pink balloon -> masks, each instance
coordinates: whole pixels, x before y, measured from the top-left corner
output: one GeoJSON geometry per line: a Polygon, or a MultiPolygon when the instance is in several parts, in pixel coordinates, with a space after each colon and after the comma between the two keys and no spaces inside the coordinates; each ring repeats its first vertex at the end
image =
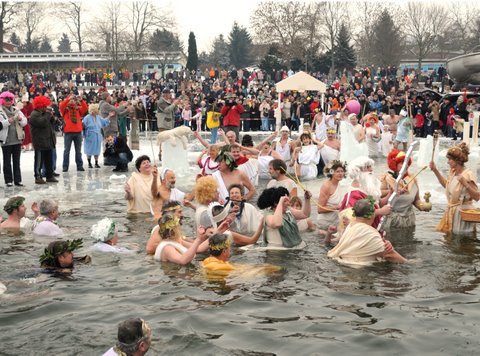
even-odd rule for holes
{"type": "Polygon", "coordinates": [[[346,108],[350,114],[353,113],[358,115],[360,112],[360,107],[361,109],[360,103],[356,100],[351,99],[346,105],[346,108]]]}

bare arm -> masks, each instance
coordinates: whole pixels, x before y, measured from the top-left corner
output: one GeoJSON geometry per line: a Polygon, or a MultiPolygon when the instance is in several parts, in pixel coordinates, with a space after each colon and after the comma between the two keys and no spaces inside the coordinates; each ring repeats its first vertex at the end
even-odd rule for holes
{"type": "Polygon", "coordinates": [[[435,175],[437,179],[444,189],[446,186],[447,179],[440,173],[435,164],[432,160],[429,165],[430,168],[435,175]]]}
{"type": "Polygon", "coordinates": [[[275,132],[268,136],[257,145],[254,147],[258,150],[260,150],[263,146],[265,144],[276,137],[277,137],[278,133],[276,130],[275,132]]]}
{"type": "Polygon", "coordinates": [[[270,228],[275,229],[276,229],[282,226],[283,220],[283,210],[284,200],[289,198],[286,197],[286,196],[282,196],[284,197],[281,197],[276,207],[273,215],[270,215],[266,217],[266,223],[270,228]]]}
{"type": "Polygon", "coordinates": [[[320,214],[329,213],[333,211],[334,210],[336,210],[335,207],[329,207],[327,206],[329,198],[331,197],[331,195],[328,188],[325,183],[320,187],[320,191],[317,208],[317,213],[320,214]]]}
{"type": "Polygon", "coordinates": [[[201,243],[205,241],[207,237],[203,228],[203,233],[200,233],[190,246],[184,254],[180,253],[177,249],[172,246],[165,246],[162,254],[167,261],[182,265],[185,265],[191,262],[195,256],[197,250],[201,243]]]}
{"type": "Polygon", "coordinates": [[[208,149],[210,145],[207,141],[204,140],[200,134],[196,131],[193,132],[194,137],[195,137],[199,140],[202,145],[208,149]]]}
{"type": "Polygon", "coordinates": [[[256,189],[250,180],[243,171],[242,173],[241,171],[241,177],[242,175],[241,181],[244,187],[248,189],[249,191],[245,196],[245,200],[247,201],[251,200],[256,193],[256,189]]]}
{"type": "Polygon", "coordinates": [[[305,201],[302,210],[299,210],[290,208],[290,210],[292,214],[295,218],[297,220],[301,220],[310,217],[311,211],[311,198],[312,194],[308,191],[305,191],[304,195],[305,201]]]}
{"type": "Polygon", "coordinates": [[[478,201],[480,198],[480,193],[477,186],[475,182],[471,181],[467,181],[462,175],[460,175],[458,181],[459,179],[459,183],[463,185],[467,190],[470,196],[473,200],[478,201]]]}
{"type": "Polygon", "coordinates": [[[263,230],[264,223],[264,219],[262,218],[256,231],[251,237],[235,232],[232,231],[232,236],[235,243],[236,244],[240,246],[256,243],[261,235],[261,234],[263,230]]]}
{"type": "Polygon", "coordinates": [[[151,188],[152,197],[154,198],[158,198],[160,194],[159,195],[157,180],[158,174],[158,170],[156,166],[154,168],[153,166],[152,172],[153,178],[151,188]]]}

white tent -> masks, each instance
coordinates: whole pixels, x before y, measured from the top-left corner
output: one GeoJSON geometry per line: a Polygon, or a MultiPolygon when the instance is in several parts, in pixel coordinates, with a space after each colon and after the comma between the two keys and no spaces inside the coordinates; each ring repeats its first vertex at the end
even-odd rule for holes
{"type": "MultiPolygon", "coordinates": [[[[321,102],[322,108],[324,104],[326,88],[326,84],[304,72],[300,71],[289,77],[275,84],[278,94],[278,106],[276,112],[276,127],[278,131],[281,123],[281,97],[280,93],[290,90],[299,91],[301,92],[306,91],[317,91],[321,93],[321,102]]],[[[301,120],[301,126],[303,125],[303,120],[301,120]]],[[[300,133],[302,130],[302,126],[300,128],[300,133]]]]}
{"type": "Polygon", "coordinates": [[[282,92],[290,90],[300,91],[304,91],[308,90],[313,91],[318,91],[321,93],[326,93],[326,85],[322,82],[302,71],[300,71],[289,77],[277,83],[276,84],[276,89],[278,92],[282,92]]]}

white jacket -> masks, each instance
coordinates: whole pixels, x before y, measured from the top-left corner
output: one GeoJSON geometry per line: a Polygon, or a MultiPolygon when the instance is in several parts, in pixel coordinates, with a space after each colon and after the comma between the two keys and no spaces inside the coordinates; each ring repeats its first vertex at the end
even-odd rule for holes
{"type": "MultiPolygon", "coordinates": [[[[1,131],[0,132],[0,144],[4,144],[7,138],[8,134],[8,128],[10,125],[7,114],[6,114],[1,106],[0,107],[0,122],[2,123],[3,127],[1,131]]],[[[27,125],[28,121],[24,114],[19,110],[15,107],[15,112],[18,116],[19,122],[18,120],[19,125],[23,128],[27,125]]],[[[19,128],[18,127],[17,133],[19,136],[18,130],[24,131],[19,128]]],[[[18,139],[23,140],[23,136],[18,139]]]]}

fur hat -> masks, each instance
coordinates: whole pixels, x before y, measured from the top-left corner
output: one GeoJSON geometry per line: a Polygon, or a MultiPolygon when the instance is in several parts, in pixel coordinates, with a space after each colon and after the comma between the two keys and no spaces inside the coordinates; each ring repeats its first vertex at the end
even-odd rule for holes
{"type": "Polygon", "coordinates": [[[33,109],[45,108],[51,106],[51,101],[46,96],[40,95],[36,97],[35,97],[32,104],[33,105],[33,109]]]}

